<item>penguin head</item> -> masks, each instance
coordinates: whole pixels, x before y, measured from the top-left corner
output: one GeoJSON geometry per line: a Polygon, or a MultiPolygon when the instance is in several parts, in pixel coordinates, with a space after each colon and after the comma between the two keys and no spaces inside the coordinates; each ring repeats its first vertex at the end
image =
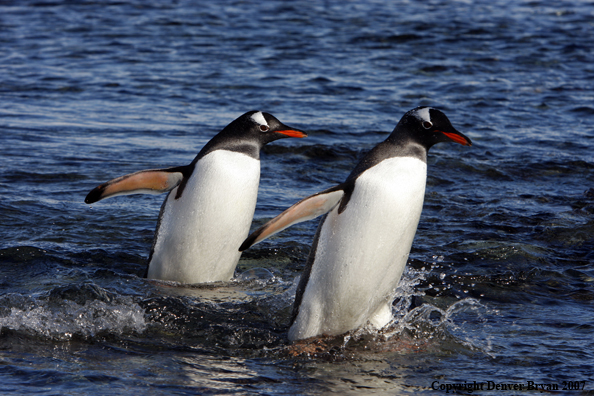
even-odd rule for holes
{"type": "Polygon", "coordinates": [[[470,139],[455,129],[445,114],[439,110],[429,107],[422,106],[408,111],[402,118],[394,130],[393,134],[397,133],[401,136],[403,135],[423,145],[428,149],[435,144],[440,142],[453,141],[462,145],[471,146],[472,144],[470,139]]]}
{"type": "Polygon", "coordinates": [[[306,133],[300,130],[286,126],[273,116],[268,113],[257,111],[250,111],[237,118],[211,139],[202,149],[194,161],[198,161],[199,159],[212,152],[220,149],[240,152],[259,160],[261,148],[268,143],[278,139],[289,137],[307,137],[306,133]]]}
{"type": "Polygon", "coordinates": [[[288,126],[282,123],[275,117],[269,113],[258,111],[250,111],[241,116],[227,127],[238,134],[237,138],[241,138],[259,142],[261,147],[270,142],[280,139],[290,137],[295,137],[300,138],[307,137],[306,133],[300,130],[288,126]]]}

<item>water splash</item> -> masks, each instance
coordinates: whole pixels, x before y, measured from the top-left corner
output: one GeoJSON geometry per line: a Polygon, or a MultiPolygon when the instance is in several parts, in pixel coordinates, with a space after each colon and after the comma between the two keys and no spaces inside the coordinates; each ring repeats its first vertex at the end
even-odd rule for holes
{"type": "Polygon", "coordinates": [[[89,339],[101,334],[115,334],[120,335],[127,332],[143,332],[147,326],[144,316],[144,310],[129,297],[121,297],[109,302],[98,300],[88,300],[82,304],[69,300],[63,300],[58,304],[50,299],[37,299],[15,294],[10,294],[0,297],[0,304],[3,308],[0,312],[0,331],[5,328],[34,335],[57,340],[69,340],[75,337],[89,339]]]}
{"type": "Polygon", "coordinates": [[[406,313],[402,318],[387,329],[383,334],[384,338],[401,337],[405,335],[417,344],[423,344],[435,342],[439,343],[441,351],[466,349],[472,351],[480,351],[490,355],[492,348],[490,338],[484,329],[488,308],[472,297],[456,302],[447,308],[443,309],[428,303],[423,304],[406,313]]]}
{"type": "Polygon", "coordinates": [[[472,297],[453,302],[450,306],[441,308],[428,302],[423,302],[420,306],[415,306],[415,298],[421,300],[426,296],[422,289],[418,287],[428,277],[434,266],[417,269],[408,266],[397,289],[394,291],[393,318],[390,324],[379,332],[370,326],[366,326],[346,336],[344,340],[344,346],[355,344],[365,338],[370,339],[370,343],[365,345],[369,348],[379,351],[384,350],[409,352],[415,350],[430,348],[431,345],[436,345],[440,351],[478,351],[490,355],[492,348],[492,341],[486,330],[487,317],[490,313],[490,309],[472,297]]]}

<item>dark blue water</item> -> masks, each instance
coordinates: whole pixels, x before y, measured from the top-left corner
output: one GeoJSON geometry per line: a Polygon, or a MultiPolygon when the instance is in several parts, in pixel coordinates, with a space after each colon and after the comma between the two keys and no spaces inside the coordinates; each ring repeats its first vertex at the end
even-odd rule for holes
{"type": "Polygon", "coordinates": [[[594,6],[593,2],[497,1],[238,2],[234,1],[203,2],[22,0],[0,2],[0,394],[76,395],[305,394],[444,394],[439,385],[483,382],[522,384],[522,391],[488,390],[474,394],[526,394],[528,381],[558,386],[560,395],[594,392],[594,6]],[[404,112],[421,104],[443,109],[456,128],[472,138],[473,147],[442,144],[431,151],[426,200],[408,268],[395,297],[395,324],[380,333],[366,329],[297,349],[286,340],[291,301],[318,222],[301,223],[243,253],[234,281],[201,288],[146,281],[142,276],[163,196],[123,196],[88,206],[82,202],[87,192],[101,182],[136,170],[186,165],[213,135],[238,116],[253,109],[271,112],[285,123],[309,131],[308,139],[277,142],[265,148],[262,157],[262,175],[254,228],[301,198],[343,181],[363,153],[387,136],[404,112]],[[562,391],[565,381],[582,381],[584,390],[562,391]]]}

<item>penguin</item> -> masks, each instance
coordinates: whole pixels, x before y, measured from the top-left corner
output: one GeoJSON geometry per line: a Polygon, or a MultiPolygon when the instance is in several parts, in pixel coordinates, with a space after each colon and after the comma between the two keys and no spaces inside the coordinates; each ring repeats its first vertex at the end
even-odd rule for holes
{"type": "Polygon", "coordinates": [[[389,137],[366,153],[347,178],[345,182],[303,199],[252,233],[240,246],[240,252],[294,224],[322,216],[297,289],[288,339],[293,341],[322,336],[337,336],[370,324],[378,330],[384,327],[392,320],[391,299],[405,268],[422,210],[426,183],[428,150],[436,143],[450,141],[471,147],[471,140],[455,129],[442,111],[430,107],[418,107],[405,113],[389,137]]]}
{"type": "Polygon", "coordinates": [[[146,278],[192,284],[231,280],[241,253],[237,249],[248,234],[255,210],[260,174],[260,150],[266,144],[279,139],[291,137],[302,138],[308,136],[305,132],[285,125],[269,113],[258,111],[249,111],[233,121],[208,142],[189,165],[163,169],[145,170],[119,177],[102,184],[90,191],[84,203],[91,204],[106,198],[122,195],[143,193],[154,194],[169,192],[161,208],[145,275],[146,278]]]}

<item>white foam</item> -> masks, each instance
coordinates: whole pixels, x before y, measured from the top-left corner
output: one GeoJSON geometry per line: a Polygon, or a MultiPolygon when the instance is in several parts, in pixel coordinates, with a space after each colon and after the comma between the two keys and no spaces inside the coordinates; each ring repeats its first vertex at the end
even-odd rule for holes
{"type": "Polygon", "coordinates": [[[0,329],[4,327],[17,331],[23,331],[54,339],[65,340],[71,339],[75,335],[90,338],[101,332],[121,334],[127,331],[143,332],[146,328],[146,324],[144,316],[144,309],[129,298],[124,298],[114,304],[96,300],[88,301],[83,305],[65,299],[58,307],[44,301],[36,301],[32,300],[27,304],[19,304],[10,308],[10,313],[0,318],[0,329]]]}

